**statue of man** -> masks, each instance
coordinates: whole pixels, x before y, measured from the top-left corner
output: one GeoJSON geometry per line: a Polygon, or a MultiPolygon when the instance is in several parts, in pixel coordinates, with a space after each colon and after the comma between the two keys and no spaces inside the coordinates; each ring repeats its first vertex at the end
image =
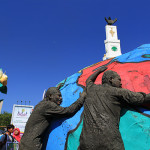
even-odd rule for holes
{"type": "Polygon", "coordinates": [[[121,78],[116,72],[109,70],[105,72],[104,73],[102,77],[102,85],[98,85],[94,84],[94,83],[96,79],[99,74],[107,69],[106,67],[102,67],[89,77],[86,81],[87,95],[84,103],[83,122],[83,126],[80,138],[80,144],[78,148],[78,150],[124,150],[124,146],[119,130],[120,112],[122,107],[127,105],[127,103],[131,104],[136,105],[146,102],[150,102],[150,94],[146,94],[141,92],[133,92],[127,89],[122,89],[121,78]]]}
{"type": "Polygon", "coordinates": [[[61,107],[60,105],[62,102],[62,98],[61,93],[58,88],[54,87],[51,87],[46,91],[44,99],[38,104],[35,107],[32,113],[27,122],[23,136],[19,145],[19,150],[44,150],[45,145],[44,144],[47,137],[47,133],[52,120],[65,117],[70,117],[74,115],[82,106],[86,95],[86,92],[82,92],[82,94],[80,94],[80,98],[78,100],[68,107],[61,107]]]}
{"type": "Polygon", "coordinates": [[[107,20],[106,16],[105,19],[108,24],[109,25],[113,25],[117,20],[117,18],[114,19],[116,20],[111,20],[111,18],[110,16],[107,20]]]}

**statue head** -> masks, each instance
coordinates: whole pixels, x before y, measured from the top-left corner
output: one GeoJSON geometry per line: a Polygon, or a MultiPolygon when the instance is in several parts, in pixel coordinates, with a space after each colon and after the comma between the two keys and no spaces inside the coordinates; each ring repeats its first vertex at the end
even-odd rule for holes
{"type": "Polygon", "coordinates": [[[44,98],[45,100],[54,102],[55,103],[58,105],[60,105],[62,102],[62,96],[60,90],[56,87],[50,87],[46,92],[44,98]]]}
{"type": "Polygon", "coordinates": [[[105,72],[104,73],[102,77],[102,84],[105,84],[106,83],[114,87],[122,88],[121,79],[117,72],[110,70],[109,70],[105,72]]]}

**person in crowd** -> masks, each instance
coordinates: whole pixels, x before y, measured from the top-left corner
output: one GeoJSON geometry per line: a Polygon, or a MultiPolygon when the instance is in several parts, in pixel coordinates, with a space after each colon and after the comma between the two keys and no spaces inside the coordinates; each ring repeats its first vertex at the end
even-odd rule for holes
{"type": "Polygon", "coordinates": [[[20,142],[21,138],[20,133],[20,129],[19,128],[15,128],[13,133],[13,137],[16,142],[20,142]]]}
{"type": "Polygon", "coordinates": [[[43,100],[38,104],[35,107],[27,122],[25,129],[25,131],[21,139],[19,146],[19,150],[41,150],[45,149],[44,142],[45,138],[48,131],[48,129],[51,124],[52,120],[65,117],[70,117],[74,115],[82,106],[84,102],[85,96],[86,98],[86,93],[85,91],[80,94],[80,96],[78,100],[68,107],[61,107],[60,105],[62,102],[62,96],[60,91],[59,88],[55,87],[50,87],[46,92],[43,100]]]}
{"type": "Polygon", "coordinates": [[[150,94],[146,94],[142,92],[133,92],[127,89],[122,89],[121,79],[118,73],[111,70],[105,71],[108,68],[104,67],[102,67],[99,69],[90,76],[86,81],[86,87],[87,95],[84,103],[83,122],[83,126],[80,138],[80,144],[78,148],[78,150],[124,150],[124,146],[119,129],[120,114],[121,108],[127,105],[128,104],[134,105],[138,105],[144,103],[150,102],[150,94]],[[103,72],[104,72],[103,76],[102,77],[102,85],[100,84],[94,84],[95,81],[98,75],[103,72]]]}
{"type": "Polygon", "coordinates": [[[7,131],[1,136],[0,141],[0,150],[6,150],[6,143],[9,142],[14,142],[14,139],[12,135],[11,134],[13,133],[14,129],[14,125],[11,124],[7,126],[7,131]]]}

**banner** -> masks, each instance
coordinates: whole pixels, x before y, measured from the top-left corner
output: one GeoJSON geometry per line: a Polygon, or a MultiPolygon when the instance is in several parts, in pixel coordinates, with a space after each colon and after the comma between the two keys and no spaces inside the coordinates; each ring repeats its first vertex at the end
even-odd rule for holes
{"type": "Polygon", "coordinates": [[[11,120],[11,124],[12,124],[16,127],[14,128],[19,128],[21,133],[24,133],[25,126],[27,121],[31,114],[33,110],[33,106],[29,105],[14,105],[13,108],[12,116],[11,120]]]}

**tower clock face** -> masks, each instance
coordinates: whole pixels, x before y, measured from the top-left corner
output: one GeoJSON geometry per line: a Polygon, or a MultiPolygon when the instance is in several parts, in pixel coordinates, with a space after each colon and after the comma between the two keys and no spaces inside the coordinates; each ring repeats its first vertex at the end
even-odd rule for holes
{"type": "Polygon", "coordinates": [[[113,46],[111,49],[113,50],[111,51],[115,51],[114,52],[118,50],[117,47],[113,46]]]}

